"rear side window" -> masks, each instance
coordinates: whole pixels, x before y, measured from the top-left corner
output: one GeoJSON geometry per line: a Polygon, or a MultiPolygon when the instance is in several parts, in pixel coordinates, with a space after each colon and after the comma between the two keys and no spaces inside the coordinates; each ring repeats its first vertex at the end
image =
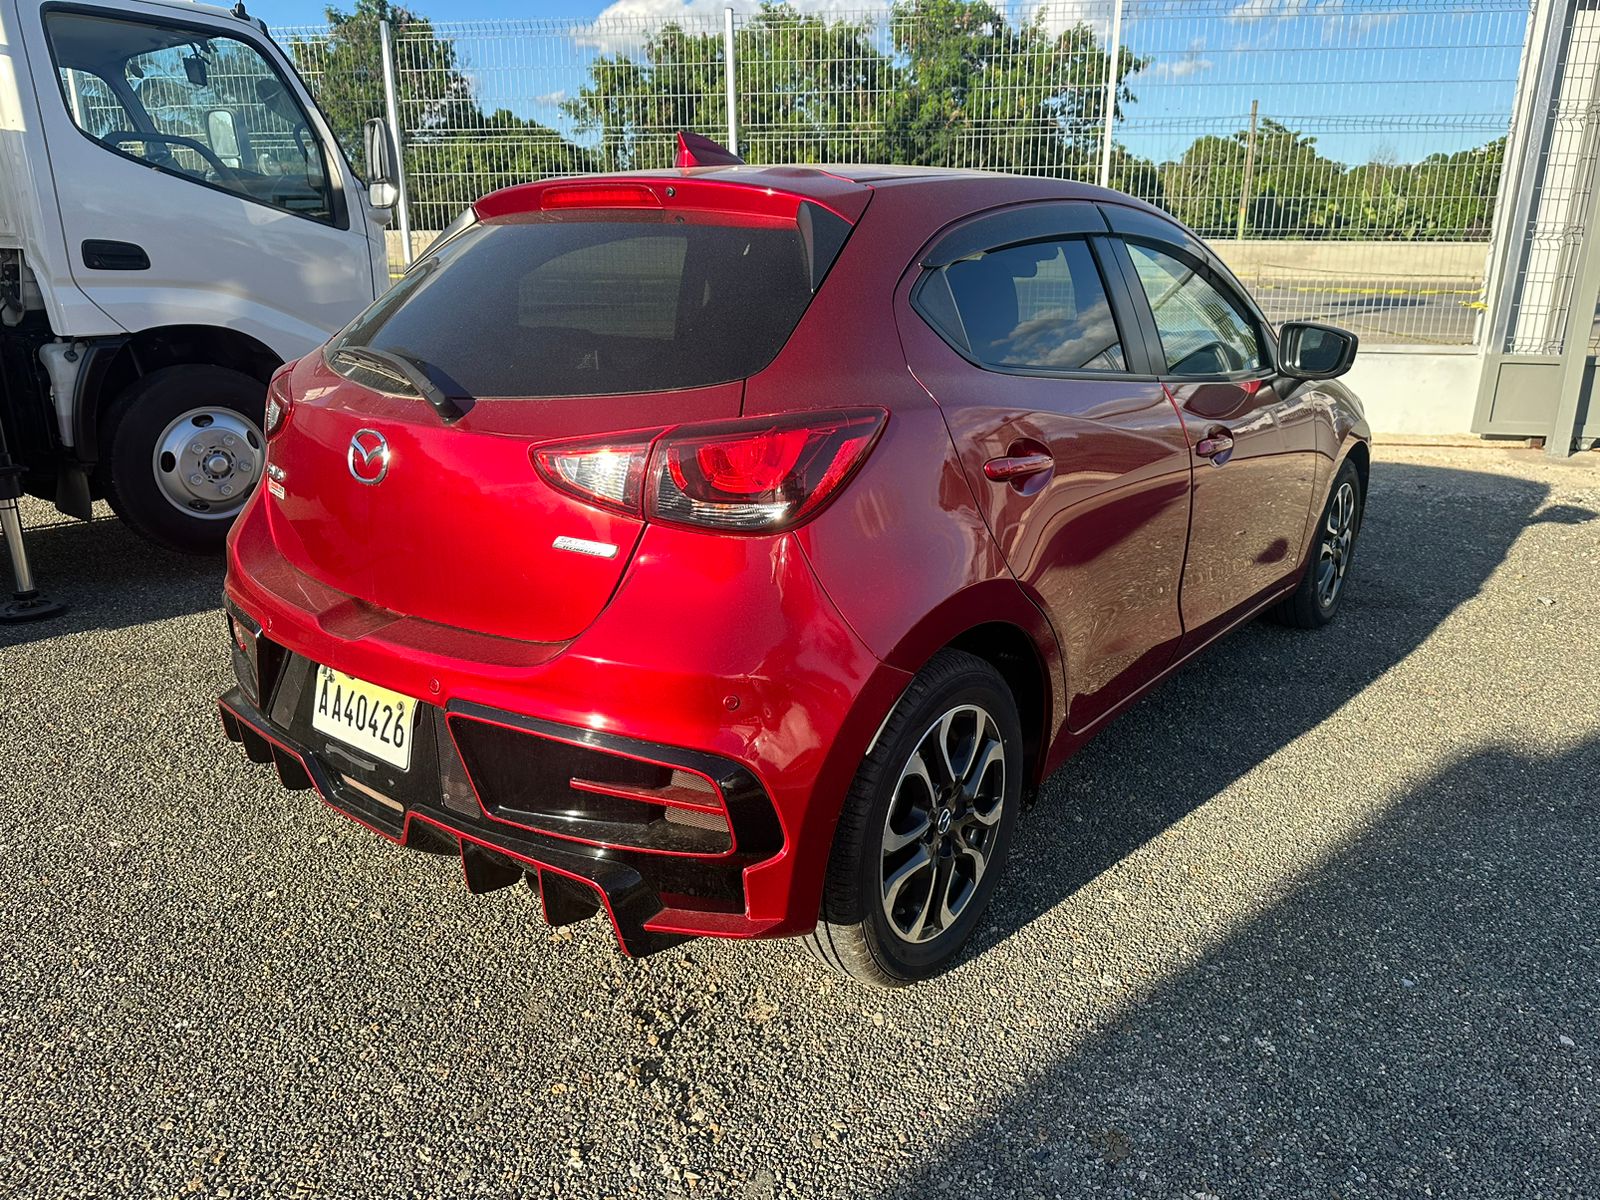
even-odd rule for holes
{"type": "Polygon", "coordinates": [[[1065,372],[1126,370],[1126,361],[1114,317],[1093,255],[1084,239],[1072,238],[1005,247],[957,261],[932,273],[920,286],[916,302],[926,318],[960,350],[984,367],[1065,372]]]}
{"type": "Polygon", "coordinates": [[[1129,242],[1127,247],[1154,316],[1167,371],[1176,376],[1205,376],[1259,369],[1263,364],[1261,344],[1255,325],[1237,301],[1206,280],[1185,261],[1145,245],[1129,242]]]}
{"type": "Polygon", "coordinates": [[[748,377],[771,362],[795,328],[813,296],[807,248],[796,223],[699,214],[576,212],[531,214],[472,226],[425,258],[348,328],[332,347],[365,347],[410,359],[451,394],[479,397],[583,396],[700,387],[748,377]]]}

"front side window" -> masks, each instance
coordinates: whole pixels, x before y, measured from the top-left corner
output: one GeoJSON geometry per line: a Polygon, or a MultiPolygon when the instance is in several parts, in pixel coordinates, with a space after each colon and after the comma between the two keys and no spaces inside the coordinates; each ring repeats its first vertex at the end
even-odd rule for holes
{"type": "Polygon", "coordinates": [[[1156,323],[1166,370],[1176,376],[1208,376],[1256,370],[1264,363],[1257,327],[1238,302],[1211,284],[1191,266],[1180,258],[1132,241],[1127,246],[1156,323]]]}
{"type": "Polygon", "coordinates": [[[110,150],[166,172],[321,222],[333,221],[333,192],[321,144],[284,76],[254,47],[245,41],[184,28],[95,15],[58,11],[47,14],[46,24],[63,97],[72,120],[86,134],[110,150]]]}
{"type": "Polygon", "coordinates": [[[919,309],[941,333],[982,366],[999,369],[1063,372],[1127,370],[1121,340],[1093,254],[1085,240],[1076,238],[1026,243],[997,249],[948,264],[926,279],[919,291],[919,309]]]}

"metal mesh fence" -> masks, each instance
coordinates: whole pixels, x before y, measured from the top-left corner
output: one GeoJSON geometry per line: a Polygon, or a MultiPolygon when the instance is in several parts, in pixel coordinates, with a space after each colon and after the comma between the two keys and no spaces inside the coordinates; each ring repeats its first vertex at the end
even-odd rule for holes
{"type": "MultiPolygon", "coordinates": [[[[1553,80],[1554,98],[1533,132],[1540,149],[1521,234],[1525,240],[1514,284],[1503,345],[1495,348],[1511,354],[1556,355],[1563,352],[1579,258],[1586,232],[1584,225],[1600,162],[1600,10],[1592,5],[1577,5],[1560,32],[1564,47],[1558,79],[1553,80]]],[[[1589,336],[1588,353],[1600,353],[1600,316],[1598,312],[1589,336]]]]}
{"type": "MultiPolygon", "coordinates": [[[[739,149],[749,162],[898,162],[1014,171],[1094,181],[1102,171],[1109,75],[1116,75],[1107,182],[1162,206],[1206,236],[1275,317],[1316,316],[1355,328],[1369,342],[1472,342],[1528,10],[1523,0],[1125,0],[1118,24],[1113,0],[1046,0],[1031,11],[945,0],[815,16],[784,8],[751,10],[740,0],[734,47],[739,149]]],[[[414,22],[393,31],[413,230],[438,230],[485,190],[546,175],[667,165],[678,129],[726,139],[723,16],[689,9],[673,20],[414,22]]],[[[384,112],[376,30],[348,24],[279,32],[342,138],[353,146],[362,119],[384,112]]]]}

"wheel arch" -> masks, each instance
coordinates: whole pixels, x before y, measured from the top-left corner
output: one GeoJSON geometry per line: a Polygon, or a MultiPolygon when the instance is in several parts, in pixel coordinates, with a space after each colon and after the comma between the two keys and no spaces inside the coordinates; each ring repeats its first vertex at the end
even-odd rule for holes
{"type": "MultiPolygon", "coordinates": [[[[1031,788],[1042,782],[1056,730],[1065,711],[1065,684],[1058,640],[1046,617],[1013,580],[995,579],[968,587],[919,621],[884,661],[915,675],[941,650],[951,648],[971,653],[991,664],[1006,682],[1016,700],[1024,733],[1025,780],[1031,788]]],[[[886,722],[893,709],[893,704],[882,719],[886,722]]]]}
{"type": "Polygon", "coordinates": [[[265,343],[247,333],[217,326],[187,324],[153,327],[128,335],[94,376],[91,393],[81,396],[75,414],[75,443],[86,466],[98,461],[102,418],[115,399],[137,380],[157,370],[181,365],[207,365],[237,370],[266,385],[271,375],[285,361],[265,343]]]}
{"type": "Polygon", "coordinates": [[[1364,440],[1354,440],[1343,457],[1355,467],[1361,487],[1361,510],[1364,511],[1366,498],[1369,493],[1369,488],[1371,461],[1370,445],[1364,440]]]}
{"type": "Polygon", "coordinates": [[[1019,626],[1002,621],[991,621],[972,628],[952,639],[947,647],[969,653],[989,663],[1005,681],[1017,705],[1023,736],[1024,781],[1032,788],[1042,781],[1042,768],[1047,752],[1051,709],[1051,691],[1048,666],[1031,636],[1019,626]]]}

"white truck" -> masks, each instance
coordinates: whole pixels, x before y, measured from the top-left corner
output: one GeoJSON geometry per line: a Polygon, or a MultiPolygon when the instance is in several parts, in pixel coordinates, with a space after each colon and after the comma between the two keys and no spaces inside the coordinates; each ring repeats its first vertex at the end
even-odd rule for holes
{"type": "MultiPolygon", "coordinates": [[[[241,3],[230,10],[173,0],[0,1],[0,514],[13,526],[18,490],[54,501],[62,512],[87,520],[93,499],[104,497],[125,522],[153,540],[188,551],[214,550],[263,471],[261,425],[266,382],[275,368],[322,343],[389,284],[383,232],[396,198],[393,143],[381,119],[366,126],[368,184],[358,179],[289,59],[241,3]]],[[[15,560],[21,534],[5,529],[15,560]]]]}

